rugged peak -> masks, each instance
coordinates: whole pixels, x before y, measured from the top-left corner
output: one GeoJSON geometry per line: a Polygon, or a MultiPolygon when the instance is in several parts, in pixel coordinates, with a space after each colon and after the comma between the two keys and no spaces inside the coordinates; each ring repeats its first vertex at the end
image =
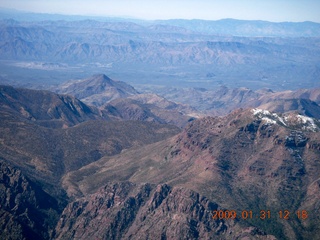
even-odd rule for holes
{"type": "Polygon", "coordinates": [[[68,94],[72,95],[88,104],[99,106],[103,105],[108,102],[115,99],[128,97],[139,93],[133,87],[125,82],[120,81],[116,81],[111,79],[103,74],[97,74],[85,79],[77,80],[72,80],[65,83],[59,86],[56,92],[61,93],[68,94]]]}
{"type": "Polygon", "coordinates": [[[256,117],[258,119],[263,121],[269,124],[275,124],[279,123],[286,126],[286,124],[281,117],[280,117],[275,113],[271,113],[270,111],[256,108],[257,109],[252,109],[252,112],[255,118],[256,117]]]}
{"type": "Polygon", "coordinates": [[[84,79],[76,80],[72,80],[62,84],[61,86],[62,90],[64,88],[69,88],[72,86],[80,85],[80,86],[104,84],[113,85],[113,83],[114,81],[107,76],[103,74],[96,74],[94,75],[84,79]]]}
{"type": "Polygon", "coordinates": [[[320,124],[319,120],[305,116],[295,113],[290,113],[278,115],[277,113],[271,113],[270,111],[256,108],[251,110],[255,118],[256,118],[263,121],[268,124],[277,124],[290,128],[302,130],[315,132],[319,131],[319,124],[320,124]]]}
{"type": "Polygon", "coordinates": [[[88,80],[93,80],[105,82],[110,82],[114,81],[112,80],[107,76],[104,74],[94,74],[94,75],[88,78],[88,80]]]}

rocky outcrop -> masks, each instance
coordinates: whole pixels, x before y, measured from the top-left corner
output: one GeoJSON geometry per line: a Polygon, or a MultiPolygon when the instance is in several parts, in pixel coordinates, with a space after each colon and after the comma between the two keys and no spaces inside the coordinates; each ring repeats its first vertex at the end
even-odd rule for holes
{"type": "Polygon", "coordinates": [[[244,110],[240,109],[224,117],[219,118],[207,117],[193,121],[179,134],[165,141],[150,145],[143,148],[124,152],[114,157],[102,159],[70,174],[65,180],[74,184],[78,190],[84,194],[93,193],[107,182],[128,180],[136,183],[147,182],[158,184],[165,183],[173,187],[173,191],[178,188],[190,189],[206,197],[226,209],[234,209],[240,213],[244,210],[250,210],[255,215],[244,222],[280,239],[310,239],[319,231],[312,226],[317,225],[317,218],[313,217],[309,222],[297,218],[297,211],[304,210],[315,216],[318,212],[319,200],[311,197],[318,195],[319,167],[319,131],[315,120],[297,115],[291,120],[284,115],[250,109],[244,110]],[[290,221],[283,221],[278,214],[280,209],[285,209],[291,212],[290,221]],[[261,210],[271,210],[272,216],[268,221],[261,220],[259,215],[261,210]],[[303,210],[300,206],[307,206],[303,210]]]}
{"type": "Polygon", "coordinates": [[[52,197],[41,189],[39,186],[32,182],[23,175],[21,171],[8,165],[5,161],[0,160],[0,239],[48,239],[52,237],[53,230],[61,211],[57,200],[52,197]]]}
{"type": "Polygon", "coordinates": [[[56,229],[56,239],[170,239],[232,239],[246,237],[249,239],[273,239],[273,237],[267,235],[258,229],[241,227],[236,220],[212,219],[212,211],[220,208],[216,203],[210,201],[205,197],[193,191],[183,188],[172,188],[166,184],[162,184],[157,186],[148,184],[135,184],[128,182],[122,182],[120,183],[111,183],[101,189],[96,193],[83,198],[71,203],[67,206],[62,214],[56,229]]]}

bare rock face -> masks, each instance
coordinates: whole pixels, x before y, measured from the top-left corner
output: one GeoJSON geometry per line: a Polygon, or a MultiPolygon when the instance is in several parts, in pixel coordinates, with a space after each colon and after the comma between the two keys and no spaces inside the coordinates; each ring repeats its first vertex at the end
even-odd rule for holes
{"type": "MultiPolygon", "coordinates": [[[[258,221],[254,218],[249,220],[252,224],[280,238],[299,239],[318,239],[312,236],[320,231],[317,225],[319,218],[319,190],[318,186],[319,178],[319,124],[318,120],[296,114],[294,115],[289,114],[279,115],[263,110],[238,110],[223,118],[206,118],[192,122],[177,138],[177,144],[173,149],[173,153],[178,152],[174,159],[191,158],[198,155],[203,156],[198,161],[211,176],[213,183],[208,191],[204,194],[220,204],[241,210],[248,209],[258,212],[264,209],[270,209],[273,213],[273,221],[258,221]],[[278,213],[284,208],[290,212],[290,221],[282,221],[278,213]],[[310,214],[306,220],[296,213],[304,210],[310,214]]],[[[201,188],[198,184],[193,187],[199,192],[208,189],[207,178],[201,188]]]]}
{"type": "Polygon", "coordinates": [[[0,230],[1,228],[0,239],[50,239],[59,215],[58,201],[43,191],[35,184],[29,181],[21,172],[21,171],[10,166],[2,160],[0,160],[0,230]]]}
{"type": "Polygon", "coordinates": [[[135,184],[128,182],[123,182],[119,183],[110,183],[96,193],[80,199],[69,204],[63,212],[56,228],[56,239],[169,239],[233,239],[237,237],[247,237],[247,239],[274,239],[256,228],[244,228],[239,226],[237,220],[214,220],[212,217],[212,211],[219,208],[217,204],[210,201],[205,197],[193,191],[183,188],[172,188],[165,184],[161,184],[157,186],[149,184],[135,184]]]}

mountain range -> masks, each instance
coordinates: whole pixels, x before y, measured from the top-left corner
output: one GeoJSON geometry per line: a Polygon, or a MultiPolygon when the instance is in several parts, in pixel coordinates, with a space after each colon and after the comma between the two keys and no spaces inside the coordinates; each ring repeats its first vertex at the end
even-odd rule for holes
{"type": "Polygon", "coordinates": [[[159,85],[159,79],[162,85],[186,86],[215,87],[220,85],[250,87],[256,90],[265,87],[277,90],[319,87],[318,83],[319,75],[319,24],[307,22],[303,23],[274,23],[254,21],[224,20],[214,22],[206,21],[196,21],[174,20],[142,23],[129,20],[123,21],[96,21],[92,20],[72,21],[19,21],[7,19],[0,21],[0,67],[3,72],[3,81],[17,81],[21,84],[33,82],[27,76],[32,75],[47,79],[47,85],[61,84],[67,79],[78,79],[85,72],[92,74],[98,72],[108,72],[112,74],[112,78],[123,79],[131,83],[146,85],[159,85]]]}
{"type": "Polygon", "coordinates": [[[63,21],[68,21],[72,22],[81,21],[90,26],[95,26],[97,22],[108,22],[113,30],[120,23],[126,22],[133,23],[137,26],[149,28],[151,30],[167,32],[170,29],[176,31],[186,32],[190,31],[207,34],[238,36],[263,36],[268,37],[272,36],[283,37],[299,37],[303,36],[312,37],[319,37],[319,23],[311,22],[301,22],[297,23],[291,22],[272,22],[257,20],[239,20],[235,19],[207,20],[196,19],[190,20],[181,19],[159,20],[146,20],[125,18],[107,17],[81,16],[71,15],[73,16],[54,14],[41,14],[0,8],[1,18],[2,19],[14,24],[19,21],[23,22],[30,21],[42,22],[63,21]]]}
{"type": "Polygon", "coordinates": [[[282,113],[290,111],[297,111],[302,114],[312,117],[319,118],[320,90],[319,88],[309,89],[300,89],[292,91],[288,90],[284,91],[274,91],[266,88],[255,90],[243,87],[239,88],[231,88],[224,86],[212,90],[203,88],[169,88],[165,87],[155,88],[146,88],[143,90],[147,92],[152,91],[162,96],[171,101],[188,105],[202,114],[209,115],[219,116],[227,114],[238,108],[262,108],[264,109],[282,113]]]}
{"type": "Polygon", "coordinates": [[[0,9],[0,239],[249,239],[294,239],[319,239],[320,203],[320,111],[319,58],[320,24],[311,22],[295,23],[277,23],[228,19],[216,21],[174,19],[162,21],[145,21],[133,19],[99,18],[25,13],[0,9]]]}
{"type": "MultiPolygon", "coordinates": [[[[175,188],[190,189],[203,195],[220,205],[221,209],[235,210],[241,212],[246,209],[258,214],[263,209],[272,211],[272,218],[262,221],[257,214],[251,219],[247,219],[246,223],[252,224],[261,230],[282,239],[317,239],[314,234],[318,233],[319,210],[317,197],[319,193],[318,179],[319,165],[317,160],[319,155],[319,121],[299,115],[292,114],[281,116],[262,110],[256,109],[252,110],[238,110],[223,118],[213,118],[209,117],[194,121],[184,129],[182,133],[168,140],[125,152],[115,157],[104,157],[97,161],[69,174],[64,180],[64,186],[72,185],[71,191],[66,187],[69,196],[91,196],[69,205],[62,223],[68,230],[71,226],[75,231],[73,237],[83,232],[83,219],[75,223],[70,221],[74,218],[75,212],[80,210],[70,207],[87,203],[91,207],[90,203],[104,194],[101,188],[107,182],[125,179],[136,184],[143,182],[155,184],[161,184],[165,183],[175,188]],[[278,216],[278,212],[284,208],[291,213],[290,221],[285,221],[278,216]],[[306,210],[310,215],[307,221],[296,218],[295,213],[299,210],[306,210]],[[78,186],[76,192],[74,186],[78,186]]],[[[140,225],[136,226],[136,221],[131,226],[144,229],[150,222],[146,218],[138,219],[145,206],[136,205],[140,201],[133,195],[132,206],[137,206],[138,210],[133,213],[140,225]]],[[[206,232],[201,230],[201,220],[197,219],[199,212],[195,212],[188,218],[190,223],[194,221],[195,230],[200,236],[206,232]]],[[[88,207],[82,207],[83,217],[89,222],[104,219],[97,208],[98,215],[86,218],[88,207]]],[[[112,211],[121,206],[125,207],[127,202],[117,204],[111,200],[107,211],[112,211]]],[[[148,214],[157,216],[152,207],[148,214]]],[[[226,227],[223,232],[229,233],[230,227],[226,227]]],[[[167,208],[166,202],[158,206],[167,208]]],[[[131,227],[123,231],[131,233],[131,227]]],[[[108,221],[118,221],[115,217],[108,221]]],[[[220,239],[229,239],[222,235],[220,239]]],[[[182,213],[177,213],[180,220],[182,213]]],[[[148,200],[146,208],[150,209],[148,200]]],[[[125,210],[120,208],[118,214],[125,210]]],[[[168,227],[163,227],[164,233],[168,227]]],[[[191,209],[197,210],[194,205],[191,209]]],[[[219,235],[211,238],[219,238],[219,235]]]]}
{"type": "Polygon", "coordinates": [[[115,81],[103,74],[97,74],[85,79],[68,81],[57,87],[52,88],[55,92],[67,94],[74,96],[78,98],[85,103],[99,108],[100,113],[103,118],[122,120],[136,120],[163,123],[167,123],[175,125],[179,127],[183,127],[190,121],[194,119],[192,115],[196,114],[197,111],[186,105],[174,103],[160,96],[153,94],[141,94],[130,85],[120,81],[115,81]]]}
{"type": "MultiPolygon", "coordinates": [[[[136,237],[142,238],[207,239],[317,239],[319,215],[319,145],[320,120],[295,112],[275,113],[258,108],[238,109],[223,117],[205,117],[194,119],[185,126],[178,127],[165,123],[150,122],[149,118],[137,118],[138,121],[126,120],[126,108],[117,106],[126,102],[140,106],[144,103],[151,109],[177,109],[179,105],[159,97],[154,103],[147,94],[136,94],[112,100],[101,107],[89,106],[72,96],[43,91],[1,86],[1,123],[0,127],[1,169],[1,225],[4,230],[0,235],[5,238],[48,239],[84,239],[90,237],[96,238],[129,239],[136,237]],[[214,219],[214,212],[233,210],[238,214],[235,219],[220,218],[214,219]],[[270,211],[265,219],[261,219],[261,211],[270,211]],[[290,215],[289,221],[280,215],[280,211],[290,215]],[[244,210],[253,215],[244,219],[244,210]]],[[[302,90],[289,95],[318,99],[317,91],[302,90]]],[[[114,81],[102,75],[92,79],[108,79],[109,84],[114,81]]],[[[120,84],[119,86],[132,90],[128,85],[120,84]]],[[[80,81],[90,84],[92,80],[80,81]]],[[[284,97],[288,93],[277,93],[284,97]]],[[[275,95],[269,91],[261,91],[275,95]]]]}
{"type": "Polygon", "coordinates": [[[256,91],[246,88],[237,88],[231,89],[225,86],[214,90],[210,90],[202,88],[167,88],[143,89],[145,93],[140,93],[131,86],[123,82],[115,81],[104,75],[95,75],[85,79],[68,81],[59,86],[52,89],[58,93],[67,93],[79,98],[86,103],[98,107],[106,116],[129,120],[145,120],[163,123],[170,123],[183,128],[193,117],[208,116],[218,116],[225,115],[239,108],[260,108],[282,113],[294,111],[307,116],[316,118],[320,118],[320,93],[319,89],[302,89],[295,91],[291,91],[275,92],[270,89],[261,89],[256,91]],[[157,95],[151,92],[159,93],[157,95]]]}

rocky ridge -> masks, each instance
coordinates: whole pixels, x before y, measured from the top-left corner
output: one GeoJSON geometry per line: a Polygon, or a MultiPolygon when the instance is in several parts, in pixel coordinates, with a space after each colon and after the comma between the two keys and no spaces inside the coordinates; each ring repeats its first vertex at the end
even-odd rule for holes
{"type": "Polygon", "coordinates": [[[57,234],[56,239],[86,239],[90,238],[109,239],[225,239],[233,239],[237,238],[256,239],[275,239],[275,238],[255,228],[244,228],[240,226],[237,220],[225,220],[221,219],[213,220],[211,211],[219,209],[218,205],[195,192],[184,188],[172,188],[166,184],[162,184],[157,186],[150,184],[135,184],[128,182],[122,182],[120,183],[110,183],[101,189],[96,193],[85,197],[71,203],[67,206],[61,216],[56,229],[57,234]]]}
{"type": "Polygon", "coordinates": [[[101,158],[102,156],[119,154],[123,150],[159,141],[177,134],[180,130],[176,126],[137,121],[112,121],[100,115],[100,111],[94,107],[90,107],[73,97],[66,95],[61,95],[46,91],[23,89],[4,86],[0,86],[0,93],[0,171],[0,223],[3,230],[0,234],[0,238],[11,239],[51,239],[55,225],[63,208],[69,200],[60,182],[62,177],[70,171],[73,171],[101,158]]]}
{"type": "MultiPolygon", "coordinates": [[[[224,117],[206,117],[192,121],[181,132],[175,127],[142,121],[107,121],[98,115],[94,115],[97,119],[83,121],[63,128],[49,125],[43,126],[36,122],[48,118],[46,107],[61,96],[43,91],[31,91],[3,87],[1,99],[4,103],[0,109],[2,113],[0,146],[3,196],[0,203],[5,237],[11,234],[19,238],[36,239],[107,238],[111,235],[115,239],[130,239],[138,236],[143,239],[152,238],[223,239],[245,238],[254,239],[316,239],[319,217],[319,157],[319,120],[294,113],[277,114],[263,109],[239,109],[224,117]],[[239,214],[237,219],[212,219],[213,209],[234,210],[239,214]],[[272,211],[272,218],[262,221],[256,214],[265,209],[272,211]],[[282,221],[277,214],[283,208],[291,212],[290,221],[282,221]],[[240,213],[246,209],[252,211],[256,218],[242,219],[240,213]],[[302,210],[308,213],[308,219],[299,219],[293,214],[302,210]],[[29,119],[19,111],[20,105],[35,117],[29,119]],[[43,98],[20,102],[32,93],[43,98]],[[49,206],[39,202],[42,196],[50,200],[49,206]],[[32,216],[39,216],[40,223],[32,216]],[[20,209],[29,209],[26,213],[20,209]],[[13,220],[7,224],[9,218],[13,220]]],[[[170,111],[171,105],[164,102],[158,104],[170,111]]],[[[77,111],[69,111],[70,117],[62,120],[74,119],[71,114],[77,115],[77,111]]],[[[145,97],[144,104],[152,104],[145,97]]]]}
{"type": "Polygon", "coordinates": [[[240,109],[224,117],[218,118],[206,117],[192,122],[178,135],[168,140],[143,147],[138,150],[132,150],[122,153],[115,158],[111,157],[105,157],[70,174],[63,179],[64,187],[70,196],[79,196],[94,193],[107,182],[118,180],[128,180],[135,183],[147,182],[153,184],[160,184],[165,183],[172,187],[180,187],[192,190],[201,194],[217,204],[224,209],[234,209],[239,212],[248,209],[257,214],[264,209],[272,210],[272,218],[264,221],[258,218],[247,219],[246,222],[278,238],[301,239],[313,239],[319,228],[315,226],[319,218],[319,202],[313,199],[320,193],[317,184],[319,178],[318,173],[320,169],[319,160],[319,130],[313,128],[309,118],[302,118],[307,120],[305,124],[299,120],[299,115],[285,117],[280,115],[255,109],[242,110],[240,109]],[[288,221],[279,220],[278,211],[286,209],[292,213],[292,219],[288,221]],[[309,218],[304,220],[298,219],[293,215],[299,210],[306,210],[309,214],[309,218]]]}
{"type": "Polygon", "coordinates": [[[252,111],[254,116],[266,123],[269,124],[281,124],[289,128],[299,129],[302,130],[315,132],[319,131],[320,122],[318,119],[314,119],[309,117],[298,114],[290,113],[282,115],[284,116],[279,116],[279,115],[275,113],[271,113],[270,111],[261,109],[253,109],[252,111]]]}
{"type": "Polygon", "coordinates": [[[149,103],[144,103],[139,100],[135,100],[135,98],[127,98],[123,99],[117,99],[110,102],[106,104],[101,108],[103,113],[110,117],[113,117],[118,120],[136,120],[141,121],[154,122],[164,124],[171,124],[182,128],[186,126],[188,122],[193,121],[195,118],[191,116],[192,113],[188,114],[178,111],[179,107],[178,105],[173,108],[167,108],[159,107],[155,104],[149,103]]]}
{"type": "Polygon", "coordinates": [[[0,110],[2,113],[2,118],[6,118],[10,116],[15,116],[17,120],[21,120],[30,121],[35,124],[45,127],[52,128],[64,128],[72,126],[85,121],[92,120],[102,119],[98,110],[98,109],[88,106],[74,97],[66,95],[59,95],[48,91],[40,90],[34,90],[22,88],[16,88],[9,86],[0,85],[0,110]]]}
{"type": "Polygon", "coordinates": [[[54,90],[58,93],[66,93],[78,98],[87,104],[98,107],[100,110],[100,115],[105,118],[115,121],[124,120],[133,120],[153,122],[164,124],[172,124],[181,128],[194,119],[192,116],[198,116],[197,111],[186,105],[175,103],[155,94],[140,94],[131,86],[123,82],[113,80],[102,74],[98,75],[95,75],[85,79],[68,81],[54,90]]]}

